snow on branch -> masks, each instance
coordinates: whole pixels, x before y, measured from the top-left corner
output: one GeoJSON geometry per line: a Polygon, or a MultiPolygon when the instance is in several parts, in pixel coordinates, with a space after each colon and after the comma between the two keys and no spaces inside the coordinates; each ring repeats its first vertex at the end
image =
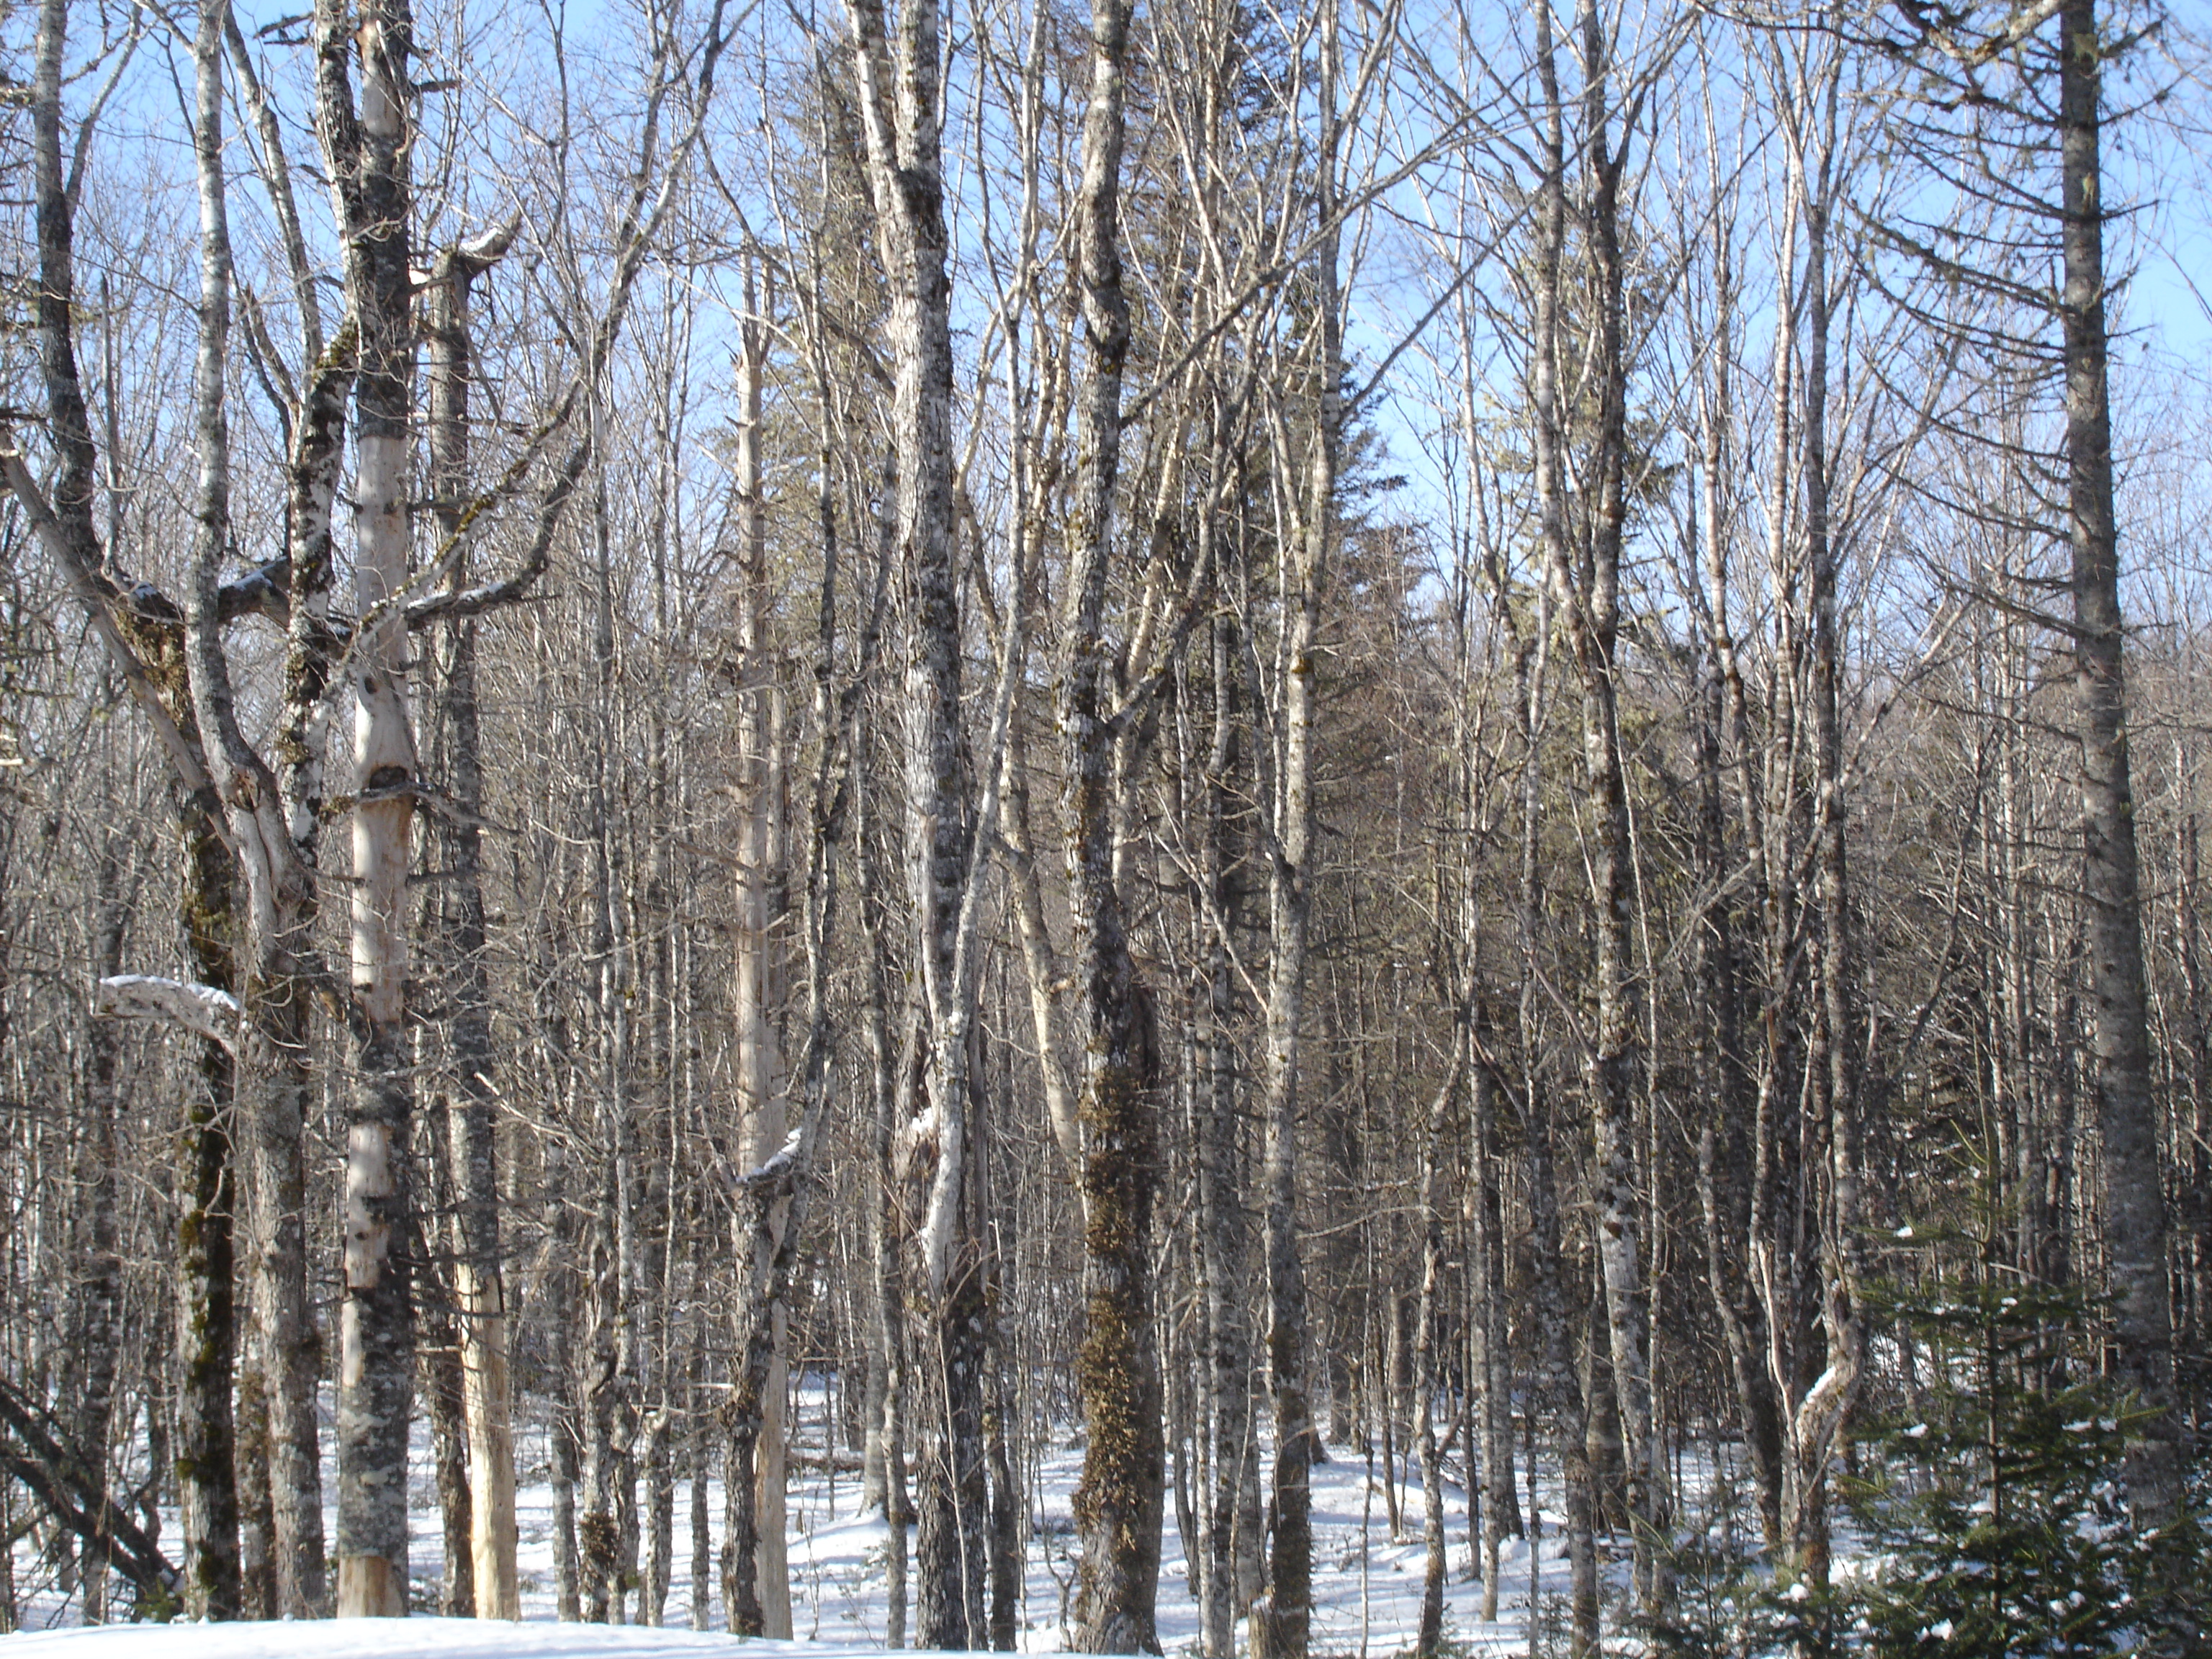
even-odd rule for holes
{"type": "Polygon", "coordinates": [[[236,1053],[241,1023],[241,1005],[234,995],[216,988],[158,976],[128,975],[106,977],[99,981],[98,1012],[109,1017],[168,1019],[236,1053]]]}

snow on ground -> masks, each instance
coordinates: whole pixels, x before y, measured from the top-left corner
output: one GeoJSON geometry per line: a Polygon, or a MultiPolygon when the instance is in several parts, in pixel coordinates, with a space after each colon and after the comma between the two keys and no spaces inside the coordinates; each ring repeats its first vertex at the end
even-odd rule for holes
{"type": "MultiPolygon", "coordinates": [[[[1338,1449],[1313,1474],[1316,1606],[1313,1651],[1352,1659],[1387,1659],[1412,1647],[1419,1620],[1425,1559],[1418,1479],[1403,1493],[1407,1528],[1401,1542],[1389,1537],[1379,1464],[1364,1505],[1365,1467],[1349,1449],[1338,1449]]],[[[881,1567],[885,1529],[879,1516],[857,1517],[850,1512],[857,1486],[847,1480],[832,1513],[824,1481],[811,1477],[792,1492],[790,1548],[794,1635],[837,1644],[881,1644],[884,1602],[881,1567]]],[[[1060,1652],[1069,1644],[1065,1620],[1073,1605],[1078,1547],[1069,1502],[1081,1468],[1081,1450],[1065,1447],[1043,1460],[1040,1492],[1033,1495],[1021,1644],[1029,1652],[1060,1652]]],[[[1465,1494],[1455,1485],[1445,1492],[1451,1573],[1446,1589],[1449,1633],[1479,1651],[1526,1651],[1528,1558],[1526,1545],[1508,1540],[1501,1559],[1501,1622],[1479,1625],[1481,1586],[1468,1578],[1465,1494]]],[[[1200,1620],[1170,1503],[1164,1531],[1158,1610],[1161,1644],[1169,1655],[1196,1652],[1200,1620]]],[[[1565,1594],[1567,1573],[1563,1538],[1548,1534],[1540,1547],[1541,1597],[1565,1594]]],[[[688,1606],[688,1588],[671,1592],[672,1617],[688,1606]]],[[[550,1583],[550,1542],[538,1545],[550,1583]]]]}
{"type": "MultiPolygon", "coordinates": [[[[732,1654],[735,1646],[726,1635],[530,1621],[521,1626],[418,1616],[406,1620],[356,1620],[83,1627],[21,1633],[0,1639],[0,1650],[14,1659],[409,1659],[434,1653],[440,1659],[697,1659],[732,1654]]],[[[803,1652],[811,1659],[833,1659],[834,1650],[808,1644],[744,1644],[746,1659],[783,1652],[803,1652]]]]}
{"type": "MultiPolygon", "coordinates": [[[[396,1659],[428,1650],[456,1659],[691,1659],[704,1649],[727,1654],[729,1638],[690,1632],[689,1483],[677,1483],[673,1574],[663,1632],[563,1626],[555,1622],[551,1494],[543,1425],[520,1435],[520,1563],[526,1629],[443,1620],[410,1620],[399,1632],[369,1623],[198,1626],[154,1656],[116,1630],[64,1636],[78,1616],[27,1540],[17,1547],[16,1575],[27,1633],[0,1640],[0,1659],[396,1659]]],[[[1418,1472],[1401,1472],[1403,1534],[1391,1538],[1379,1458],[1371,1474],[1358,1450],[1335,1446],[1313,1473],[1316,1608],[1312,1650],[1325,1659],[1391,1659],[1412,1648],[1419,1618],[1425,1555],[1418,1472]]],[[[884,1632],[884,1526],[879,1515],[859,1516],[857,1476],[822,1468],[818,1459],[793,1477],[788,1507],[794,1652],[813,1659],[881,1651],[884,1632]]],[[[1035,1469],[1020,1642],[1027,1652],[1064,1651],[1077,1572],[1071,1498],[1082,1466],[1079,1445],[1063,1434],[1035,1469]]],[[[1450,1569],[1446,1589],[1447,1638],[1472,1655],[1528,1652],[1529,1547],[1509,1539],[1503,1548],[1499,1622],[1480,1624],[1481,1585],[1472,1577],[1464,1489],[1448,1482],[1445,1505],[1450,1569]]],[[[1169,1656],[1196,1654],[1200,1626],[1170,1495],[1158,1606],[1160,1638],[1169,1656]]],[[[435,1607],[442,1555],[426,1425],[417,1422],[411,1574],[416,1607],[435,1607]]],[[[1559,1624],[1568,1577],[1553,1484],[1540,1481],[1546,1526],[1538,1556],[1540,1619],[1559,1624]]],[[[824,1401],[811,1389],[798,1401],[802,1447],[818,1442],[824,1401]]],[[[724,1510],[719,1483],[709,1483],[709,1510],[718,1538],[724,1510]]],[[[747,1659],[773,1659],[787,1644],[750,1643],[747,1659]]],[[[178,1523],[165,1516],[163,1537],[173,1548],[178,1523]]],[[[335,1470],[325,1469],[325,1494],[335,1492],[335,1470]]],[[[1625,1568],[1607,1571],[1610,1593],[1625,1568]]]]}

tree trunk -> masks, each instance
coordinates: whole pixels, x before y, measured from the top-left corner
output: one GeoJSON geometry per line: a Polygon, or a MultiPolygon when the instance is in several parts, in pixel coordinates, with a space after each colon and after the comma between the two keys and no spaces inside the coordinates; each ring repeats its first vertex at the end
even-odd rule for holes
{"type": "Polygon", "coordinates": [[[2190,812],[2178,830],[2179,878],[2175,892],[2176,933],[2183,971],[2183,1019],[2191,1112],[2182,1188],[2186,1199],[2182,1218],[2186,1231],[2182,1246],[2187,1316],[2180,1321],[2179,1352],[2195,1356],[2196,1374],[2201,1383],[2212,1360],[2212,1016],[2201,936],[2203,895],[2200,873],[2200,827],[2197,814],[2190,812]]]}
{"type": "MultiPolygon", "coordinates": [[[[104,1520],[110,1498],[109,1449],[113,1436],[118,1364],[124,1342],[122,1267],[118,1205],[122,1173],[118,1157],[117,1033],[112,1022],[96,1014],[87,1022],[83,1115],[75,1178],[89,1211],[61,1398],[77,1402],[74,1423],[78,1443],[98,1476],[97,1513],[104,1520]]],[[[119,887],[121,855],[112,833],[102,840],[96,867],[90,968],[94,982],[120,973],[127,916],[119,887]]],[[[111,1546],[104,1526],[83,1543],[79,1560],[83,1621],[88,1626],[106,1622],[111,1546]]]]}
{"type": "Polygon", "coordinates": [[[1415,1322],[1412,1369],[1423,1487],[1425,1559],[1422,1596],[1415,1651],[1418,1659],[1435,1659],[1442,1643],[1447,1547],[1443,1506],[1443,1449],[1435,1420],[1436,1398],[1447,1386],[1436,1330],[1441,1320],[1446,1248],[1438,1191],[1439,1167],[1452,1102],[1459,1091],[1466,1038],[1463,1030],[1455,1027],[1452,1055],[1446,1079],[1433,1100],[1421,1161],[1419,1202],[1424,1231],[1422,1279],[1415,1322]]]}
{"type": "Polygon", "coordinates": [[[2147,1414],[2125,1462],[2129,1500],[2141,1527],[2164,1526],[2180,1515],[2186,1434],[2174,1397],[2166,1220],[2159,1162],[2160,1126],[2151,1070],[2135,813],[2126,729],[2127,700],[2108,382],[2100,147],[2102,44],[2094,0],[2071,0],[2061,9],[2060,88],[2066,437],[2076,713],[2081,758],[2082,889],[2087,908],[2098,1131],[2102,1146],[2102,1217],[2119,1378],[2147,1414]]]}
{"type": "MultiPolygon", "coordinates": [[[[184,1537],[181,1588],[186,1613],[196,1620],[223,1620],[240,1617],[241,1593],[233,1397],[236,1327],[233,1270],[234,1180],[228,1123],[234,1070],[229,1053],[217,1042],[204,1041],[198,1078],[185,1109],[184,1203],[178,1224],[179,1288],[178,1431],[174,1464],[184,1537]]],[[[230,860],[212,831],[193,814],[185,823],[186,934],[201,984],[228,989],[234,916],[230,860]]]]}
{"type": "Polygon", "coordinates": [[[895,1069],[903,1061],[892,1045],[889,987],[893,972],[884,900],[878,874],[878,836],[871,833],[866,811],[869,793],[860,793],[861,820],[858,833],[859,904],[868,950],[868,992],[864,1017],[873,1106],[872,1137],[875,1199],[871,1215],[873,1267],[870,1313],[884,1370],[878,1421],[873,1425],[883,1461],[883,1513],[885,1523],[885,1647],[896,1650],[906,1644],[908,1608],[908,1532],[912,1516],[905,1475],[906,1322],[903,1223],[896,1151],[899,1113],[895,1069]]]}
{"type": "Polygon", "coordinates": [[[1245,1173],[1237,1116],[1237,1055],[1229,1029],[1235,998],[1225,933],[1237,904],[1225,842],[1235,753],[1237,667],[1233,617],[1217,617],[1211,631],[1214,726],[1202,785],[1197,879],[1206,887],[1204,959],[1194,1040],[1200,1073],[1194,1079],[1196,1255],[1203,1315],[1200,1465],[1211,1485],[1200,1497],[1202,1553],[1197,1564],[1203,1650],[1206,1659],[1233,1659],[1236,1622],[1261,1586],[1245,1564],[1261,1541],[1256,1513],[1257,1457],[1249,1386],[1250,1355],[1246,1291],[1250,1251],[1243,1202],[1245,1173]]]}
{"type": "Polygon", "coordinates": [[[1300,521],[1283,556],[1288,562],[1278,766],[1273,793],[1269,896],[1271,956],[1264,1016],[1265,1090],[1262,1195],[1266,1218],[1269,1375],[1274,1409],[1273,1528],[1266,1603],[1254,1608],[1255,1643],[1273,1659],[1304,1659],[1311,1634],[1313,1542],[1310,1473],[1318,1451],[1307,1385],[1307,1308],[1297,1233],[1297,1128],[1299,1062],[1312,897],[1314,728],[1320,611],[1334,535],[1342,422],[1342,324],[1335,196],[1338,159],[1336,30],[1333,13],[1321,31],[1318,98],[1322,125],[1312,208],[1322,230],[1314,254],[1319,348],[1314,366],[1319,407],[1300,521]]]}
{"type": "MultiPolygon", "coordinates": [[[[781,886],[781,872],[771,866],[781,845],[774,750],[780,739],[771,714],[775,671],[770,634],[761,426],[768,319],[753,313],[754,286],[750,261],[744,283],[749,314],[740,320],[738,372],[740,414],[736,434],[735,483],[740,504],[738,647],[743,680],[739,698],[735,1002],[737,1106],[742,1157],[748,1170],[760,1168],[783,1148],[789,1126],[775,1018],[782,988],[775,938],[773,896],[781,886]]],[[[732,1629],[783,1640],[792,1634],[786,1547],[786,1310],[777,1295],[760,1311],[769,1322],[769,1360],[758,1392],[759,1420],[750,1463],[758,1629],[733,1614],[732,1629]]],[[[736,1241],[763,1288],[788,1223],[788,1202],[777,1202],[761,1211],[757,1232],[736,1241]]]]}
{"type": "MultiPolygon", "coordinates": [[[[1698,951],[1704,1025],[1712,1033],[1698,1048],[1704,1094],[1717,1106],[1717,1121],[1727,1137],[1724,1163],[1715,1129],[1705,1130],[1698,1145],[1699,1188],[1708,1286],[1723,1332],[1742,1438],[1752,1467],[1764,1541],[1770,1550],[1780,1547],[1782,1534],[1781,1429],[1759,1319],[1763,1304],[1743,1294],[1745,1271],[1733,1242],[1747,1237],[1742,1195],[1748,1187],[1749,1126],[1755,1118],[1743,1035],[1738,909],[1717,900],[1709,912],[1698,951]]],[[[1731,745],[1742,815],[1755,815],[1756,801],[1748,775],[1748,716],[1731,614],[1723,488],[1734,398],[1726,353],[1717,355],[1712,386],[1700,409],[1704,653],[1696,732],[1699,775],[1699,844],[1706,880],[1717,893],[1735,866],[1728,837],[1723,766],[1731,745]]],[[[1717,235],[1716,332],[1726,332],[1735,298],[1732,256],[1726,235],[1717,235]]],[[[1753,828],[1739,856],[1749,864],[1754,887],[1742,910],[1757,911],[1761,838],[1753,828]]]]}
{"type": "MultiPolygon", "coordinates": [[[[520,1619],[507,1316],[501,1254],[495,1081],[499,1071],[492,1026],[482,830],[483,771],[477,672],[477,621],[462,616],[441,622],[436,642],[449,793],[456,810],[439,826],[447,878],[438,910],[453,1094],[443,1116],[453,1187],[451,1238],[455,1322],[467,1453],[468,1546],[473,1613],[484,1619],[520,1619]]],[[[447,591],[459,593],[468,586],[465,513],[470,489],[470,284],[502,253],[515,228],[512,222],[490,234],[439,253],[425,295],[426,392],[433,504],[441,540],[453,550],[447,591]]]]}
{"type": "Polygon", "coordinates": [[[912,975],[918,990],[919,1051],[898,1086],[912,1106],[900,1135],[909,1169],[926,1190],[916,1238],[920,1286],[934,1333],[933,1382],[943,1384],[943,1416],[929,1446],[918,1538],[917,1624],[921,1645],[966,1650],[983,1638],[988,1498],[981,1438],[981,1254],[964,1168],[970,1147],[968,1054],[975,997],[975,952],[961,948],[975,925],[970,851],[976,824],[968,810],[961,729],[961,646],[953,538],[952,395],[949,253],[936,94],[941,71],[942,5],[933,0],[901,7],[896,52],[886,34],[882,0],[848,0],[854,27],[857,103],[890,301],[887,332],[893,349],[898,547],[908,584],[909,646],[903,740],[907,793],[906,853],[915,934],[912,975]]]}
{"type": "MultiPolygon", "coordinates": [[[[421,1388],[428,1404],[432,1431],[434,1479],[441,1523],[442,1570],[438,1610],[442,1617],[472,1617],[475,1607],[471,1552],[471,1503],[469,1486],[463,1381],[454,1307],[447,1287],[441,1283],[419,1237],[410,1237],[410,1252],[415,1267],[414,1291],[420,1319],[420,1340],[417,1349],[421,1388]]],[[[436,1192],[433,1202],[449,1202],[444,1192],[436,1192]]]]}
{"type": "MultiPolygon", "coordinates": [[[[1810,580],[1812,697],[1816,789],[1815,855],[1819,890],[1821,1000],[1816,1028],[1814,1091],[1822,1119],[1816,1139],[1826,1148],[1827,1213],[1820,1221],[1820,1253],[1826,1279],[1820,1309],[1828,1354],[1826,1366],[1795,1411],[1784,1504],[1790,1550],[1818,1588],[1826,1583],[1828,1527],[1824,1508],[1826,1474],[1858,1387],[1864,1344],[1859,1304],[1858,1135],[1859,1042],[1845,848],[1848,807],[1844,799],[1836,558],[1831,534],[1826,412],[1827,395],[1829,167],[1834,140],[1829,138],[1814,159],[1799,158],[1806,226],[1804,384],[1801,465],[1810,580]]],[[[1832,123],[1836,88],[1830,80],[1828,120],[1832,123]]]]}
{"type": "Polygon", "coordinates": [[[238,1367],[234,1393],[234,1459],[240,1534],[240,1617],[252,1620],[266,1620],[276,1615],[275,1565],[270,1547],[274,1528],[269,1474],[269,1413],[265,1381],[251,1361],[238,1367]]]}
{"type": "Polygon", "coordinates": [[[338,1407],[339,1484],[337,1611],[341,1616],[403,1616],[406,1611],[408,1541],[406,1466],[415,1340],[409,1273],[399,1256],[408,1206],[412,1053],[406,1022],[408,874],[417,779],[405,677],[410,653],[404,615],[395,602],[409,577],[415,323],[410,258],[410,103],[412,20],[406,0],[372,0],[356,14],[332,0],[318,0],[314,21],[320,134],[340,210],[349,307],[359,334],[360,367],[355,386],[356,612],[352,860],[352,979],[356,1082],[349,1108],[344,1187],[345,1253],[338,1407]],[[362,72],[357,110],[349,68],[356,45],[362,72]]]}
{"type": "Polygon", "coordinates": [[[1471,1283],[1470,1378],[1478,1423],[1469,1447],[1470,1492],[1474,1492],[1477,1446],[1480,1449],[1481,1620],[1488,1624],[1498,1620],[1503,1540],[1509,1530],[1520,1534],[1511,1451],[1511,1363],[1505,1307],[1504,1218],[1494,1150],[1494,1122],[1498,1090],[1486,1062],[1473,1065],[1468,1206],[1469,1214],[1468,1273],[1471,1283]]]}
{"type": "MultiPolygon", "coordinates": [[[[177,1464],[185,1540],[184,1595],[187,1613],[203,1620],[239,1617],[241,1593],[233,1393],[236,1353],[233,1228],[235,1210],[230,1131],[235,1071],[232,1051],[210,1040],[203,1043],[202,1085],[186,1108],[190,1196],[179,1223],[179,1255],[185,1290],[179,1344],[180,1431],[177,1464]]],[[[221,173],[224,0],[203,0],[195,45],[194,136],[200,198],[201,296],[195,387],[198,470],[191,582],[187,601],[187,635],[199,657],[213,649],[215,596],[229,537],[229,453],[224,403],[230,310],[230,254],[221,173]]],[[[185,933],[200,983],[225,993],[235,992],[238,923],[233,865],[216,821],[187,808],[185,933]]],[[[194,712],[210,704],[204,685],[194,712]]]]}
{"type": "MultiPolygon", "coordinates": [[[[1534,1311],[1542,1335],[1537,1391],[1550,1422],[1564,1492],[1564,1519],[1571,1559],[1573,1659],[1597,1653],[1600,1637],[1598,1590],[1593,1536],[1594,1483],[1588,1455],[1588,1404],[1576,1370],[1574,1334],[1587,1301],[1579,1296],[1569,1305],[1562,1270],[1565,1246],[1559,1219],[1549,1101],[1533,1092],[1527,1109],[1534,1311]]],[[[1534,1563],[1540,1536],[1532,1497],[1529,1545],[1534,1563]]],[[[1532,1595],[1528,1609],[1532,1632],[1540,1611],[1532,1595]]]]}
{"type": "Polygon", "coordinates": [[[995,1279],[988,1297],[992,1311],[990,1401],[985,1426],[990,1489],[989,1589],[989,1641],[994,1651],[1015,1651],[1018,1646],[1018,1620],[1022,1597],[1024,1507],[1009,1449],[1008,1418],[1013,1407],[1000,1318],[1000,1296],[995,1279]]]}
{"type": "Polygon", "coordinates": [[[583,1615],[583,1567],[576,1507],[576,1492],[580,1470],[578,1441],[572,1420],[562,1406],[556,1406],[556,1418],[550,1427],[550,1474],[556,1615],[562,1622],[580,1622],[583,1615]]]}
{"type": "MultiPolygon", "coordinates": [[[[1645,1343],[1649,1314],[1641,1256],[1635,1101],[1640,1067],[1630,979],[1634,970],[1631,921],[1633,866],[1615,665],[1621,553],[1626,518],[1627,365],[1624,337],[1626,296],[1618,213],[1629,139],[1614,154],[1610,133],[1608,30],[1593,0],[1583,0],[1577,22],[1582,36],[1589,196],[1584,206],[1593,256],[1594,357],[1586,378],[1596,401],[1595,499],[1589,503],[1587,568],[1577,576],[1562,512],[1544,508],[1550,576],[1582,683],[1584,771],[1595,824],[1590,855],[1595,948],[1594,1028],[1584,1064],[1595,1130],[1597,1232],[1612,1371],[1618,1394],[1637,1587],[1648,1608],[1653,1606],[1660,1508],[1654,1487],[1650,1382],[1645,1343]]],[[[1539,445],[1559,444],[1568,418],[1548,386],[1538,392],[1539,445]]],[[[1547,262],[1555,285],[1564,224],[1547,207],[1547,262]]],[[[1564,455],[1538,463],[1553,492],[1565,491],[1564,455]]],[[[1559,350],[1555,310],[1550,331],[1539,326],[1538,354],[1559,350]]],[[[1556,84],[1546,94],[1556,108],[1556,84]]]]}
{"type": "Polygon", "coordinates": [[[1158,1070],[1149,1000],[1129,956],[1115,867],[1114,766],[1120,731],[1107,706],[1111,653],[1103,631],[1121,437],[1121,392],[1130,327],[1121,283],[1119,219],[1129,12],[1126,0],[1095,0],[1091,9],[1091,90],[1083,136],[1078,246],[1085,359],[1076,409],[1078,459],[1058,709],[1068,766],[1063,796],[1074,963],[1085,1037],[1079,1101],[1086,1319],[1076,1369],[1085,1425],[1085,1462],[1073,1506],[1083,1550],[1075,1645],[1081,1651],[1116,1654],[1159,1651],[1155,1613],[1164,1487],[1158,1344],[1152,1309],[1151,1224],[1155,1193],[1158,1070]]]}

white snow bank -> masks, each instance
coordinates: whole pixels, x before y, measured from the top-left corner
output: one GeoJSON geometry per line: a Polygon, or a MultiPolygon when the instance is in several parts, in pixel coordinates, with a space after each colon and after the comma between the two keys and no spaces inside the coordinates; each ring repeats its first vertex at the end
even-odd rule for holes
{"type": "Polygon", "coordinates": [[[741,1650],[748,1659],[854,1659],[874,1651],[860,1646],[735,1639],[723,1634],[641,1627],[537,1622],[514,1624],[420,1616],[399,1620],[338,1620],[289,1622],[190,1623],[118,1625],[21,1633],[0,1638],[0,1653],[7,1659],[728,1659],[741,1650]]]}

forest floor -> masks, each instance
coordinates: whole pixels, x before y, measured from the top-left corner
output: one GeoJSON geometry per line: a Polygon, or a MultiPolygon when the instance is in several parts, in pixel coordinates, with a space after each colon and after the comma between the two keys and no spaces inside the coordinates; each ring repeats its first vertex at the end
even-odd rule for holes
{"type": "MultiPolygon", "coordinates": [[[[691,1635],[688,1481],[677,1481],[673,1574],[661,1636],[634,1628],[589,1636],[578,1626],[555,1626],[553,1531],[546,1433],[541,1421],[520,1435],[519,1554],[525,1620],[535,1628],[484,1644],[459,1639],[471,1626],[389,1641],[360,1633],[301,1643],[299,1626],[271,1645],[244,1634],[206,1647],[115,1650],[91,1638],[57,1646],[50,1659],[388,1659],[432,1650],[452,1659],[687,1659],[700,1641],[726,1652],[726,1638],[691,1635]]],[[[1334,1445],[1313,1474],[1316,1610],[1312,1648],[1317,1659],[1393,1659],[1412,1649],[1419,1621],[1425,1556],[1418,1468],[1401,1471],[1402,1530],[1393,1539],[1379,1455],[1371,1468],[1358,1448],[1334,1445]]],[[[818,1454],[823,1400],[801,1395],[796,1449],[807,1454],[790,1480],[788,1539],[795,1650],[814,1659],[881,1651],[885,1628],[884,1526],[879,1513],[858,1514],[859,1480],[853,1471],[826,1469],[818,1454]]],[[[1083,1459],[1079,1443],[1064,1437],[1028,1471],[1030,1533],[1019,1644],[1028,1652],[1066,1650],[1078,1553],[1070,1504],[1083,1459]]],[[[1465,1489],[1450,1480],[1444,1493],[1449,1555],[1445,1621],[1448,1649],[1468,1656],[1528,1653],[1529,1560],[1527,1543],[1508,1538],[1501,1559],[1499,1621],[1480,1622],[1482,1587],[1472,1573],[1465,1489]]],[[[419,1420],[413,1484],[413,1597],[417,1608],[435,1608],[443,1557],[426,1425],[419,1420]]],[[[1158,1602],[1160,1640],[1168,1656],[1195,1655],[1200,1626],[1170,1492],[1158,1602]]],[[[1562,1653],[1568,1571],[1553,1485],[1542,1471],[1537,1486],[1545,1509],[1537,1592],[1539,1655],[1562,1653]]],[[[77,1608],[27,1538],[16,1547],[15,1571],[23,1630],[61,1629],[78,1623],[77,1608]]],[[[1625,1561],[1603,1568],[1608,1600],[1618,1604],[1626,1572],[1625,1561]]],[[[709,1511],[718,1540],[724,1510],[720,1482],[709,1483],[709,1511]]],[[[33,1643],[11,1637],[5,1646],[14,1659],[36,1659],[33,1643]]],[[[767,1659],[784,1644],[759,1643],[748,1650],[767,1659]]],[[[164,1517],[163,1538],[177,1536],[174,1516],[164,1517]]]]}

